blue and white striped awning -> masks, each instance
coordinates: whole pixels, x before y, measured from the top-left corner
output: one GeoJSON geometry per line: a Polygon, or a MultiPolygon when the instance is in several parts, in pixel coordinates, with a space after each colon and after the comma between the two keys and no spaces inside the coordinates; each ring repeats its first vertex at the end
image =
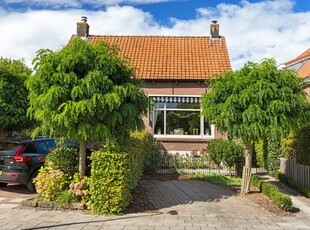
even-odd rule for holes
{"type": "Polygon", "coordinates": [[[171,103],[200,103],[201,99],[200,97],[192,97],[186,96],[188,97],[166,96],[151,96],[152,100],[157,103],[166,103],[164,102],[171,103]]]}

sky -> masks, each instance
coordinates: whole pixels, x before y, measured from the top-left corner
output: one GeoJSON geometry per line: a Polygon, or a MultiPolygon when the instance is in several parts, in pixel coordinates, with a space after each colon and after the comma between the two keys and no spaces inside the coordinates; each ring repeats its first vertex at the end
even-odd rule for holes
{"type": "Polygon", "coordinates": [[[50,49],[56,52],[66,45],[71,36],[76,33],[76,22],[81,21],[81,16],[87,16],[90,27],[90,34],[97,35],[138,35],[177,36],[210,36],[210,21],[217,20],[220,25],[220,35],[225,37],[233,70],[241,68],[248,61],[258,62],[264,58],[275,58],[279,65],[294,58],[310,48],[310,1],[306,0],[229,0],[225,1],[213,0],[0,0],[0,56],[13,59],[19,59],[24,58],[27,65],[31,66],[31,62],[39,49],[50,49]]]}

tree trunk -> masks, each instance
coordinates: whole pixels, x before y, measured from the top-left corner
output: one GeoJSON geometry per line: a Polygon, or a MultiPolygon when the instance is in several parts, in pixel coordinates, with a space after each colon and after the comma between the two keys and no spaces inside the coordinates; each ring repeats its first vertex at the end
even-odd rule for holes
{"type": "Polygon", "coordinates": [[[86,142],[85,140],[81,140],[79,143],[79,148],[80,146],[79,153],[79,172],[81,176],[85,176],[86,159],[86,142]]]}
{"type": "Polygon", "coordinates": [[[253,148],[253,144],[250,144],[246,146],[245,162],[245,166],[243,169],[242,181],[241,190],[241,194],[249,193],[250,189],[250,184],[251,170],[252,164],[253,148]]]}

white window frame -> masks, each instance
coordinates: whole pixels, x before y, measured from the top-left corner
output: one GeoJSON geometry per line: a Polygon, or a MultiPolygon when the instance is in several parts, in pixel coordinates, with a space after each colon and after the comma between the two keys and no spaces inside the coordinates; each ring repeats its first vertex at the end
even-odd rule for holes
{"type": "MultiPolygon", "coordinates": [[[[200,134],[198,135],[183,135],[167,134],[167,122],[166,118],[167,114],[167,111],[197,111],[201,113],[202,109],[201,102],[200,105],[200,109],[185,109],[167,108],[167,103],[170,103],[168,102],[159,102],[164,104],[164,108],[157,109],[153,108],[152,107],[151,112],[149,115],[153,117],[151,118],[152,124],[152,129],[153,137],[156,138],[166,138],[177,139],[181,138],[192,139],[198,139],[196,138],[203,139],[214,139],[215,126],[211,123],[210,128],[211,132],[210,135],[205,135],[204,132],[204,117],[201,114],[200,118],[200,134]],[[160,111],[164,111],[164,129],[162,134],[159,134],[155,132],[155,118],[154,120],[155,114],[155,110],[160,111]]],[[[201,96],[193,95],[149,95],[150,97],[154,96],[155,97],[195,97],[199,97],[201,96]]]]}

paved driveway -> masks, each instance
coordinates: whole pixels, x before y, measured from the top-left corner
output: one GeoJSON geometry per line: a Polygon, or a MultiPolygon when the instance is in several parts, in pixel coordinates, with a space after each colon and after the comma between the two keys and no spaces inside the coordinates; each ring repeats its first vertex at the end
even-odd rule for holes
{"type": "Polygon", "coordinates": [[[32,197],[36,195],[35,194],[27,190],[26,186],[12,184],[5,187],[0,188],[0,209],[5,208],[13,208],[19,206],[22,201],[32,197]]]}
{"type": "MultiPolygon", "coordinates": [[[[154,203],[160,209],[160,213],[141,213],[129,214],[121,216],[100,216],[87,214],[77,211],[73,212],[51,211],[44,211],[13,209],[7,206],[0,207],[0,229],[7,230],[13,229],[16,230],[36,230],[55,229],[60,230],[64,229],[69,230],[97,230],[101,229],[116,230],[190,230],[249,229],[310,229],[310,222],[309,218],[292,217],[277,217],[273,216],[251,202],[243,200],[233,195],[229,190],[201,181],[181,181],[144,181],[142,186],[145,186],[147,193],[154,203]]],[[[28,192],[25,188],[16,186],[14,187],[8,187],[4,190],[0,188],[0,196],[7,195],[5,199],[0,202],[2,205],[4,201],[11,203],[17,199],[24,199],[28,196],[30,197],[34,195],[28,192]]]]}
{"type": "Polygon", "coordinates": [[[165,213],[173,213],[183,215],[183,214],[192,215],[215,215],[219,216],[242,217],[256,216],[265,217],[274,215],[252,202],[234,195],[232,191],[227,188],[211,184],[205,181],[191,180],[175,180],[169,181],[145,180],[142,184],[146,191],[148,196],[157,209],[165,213]]]}

